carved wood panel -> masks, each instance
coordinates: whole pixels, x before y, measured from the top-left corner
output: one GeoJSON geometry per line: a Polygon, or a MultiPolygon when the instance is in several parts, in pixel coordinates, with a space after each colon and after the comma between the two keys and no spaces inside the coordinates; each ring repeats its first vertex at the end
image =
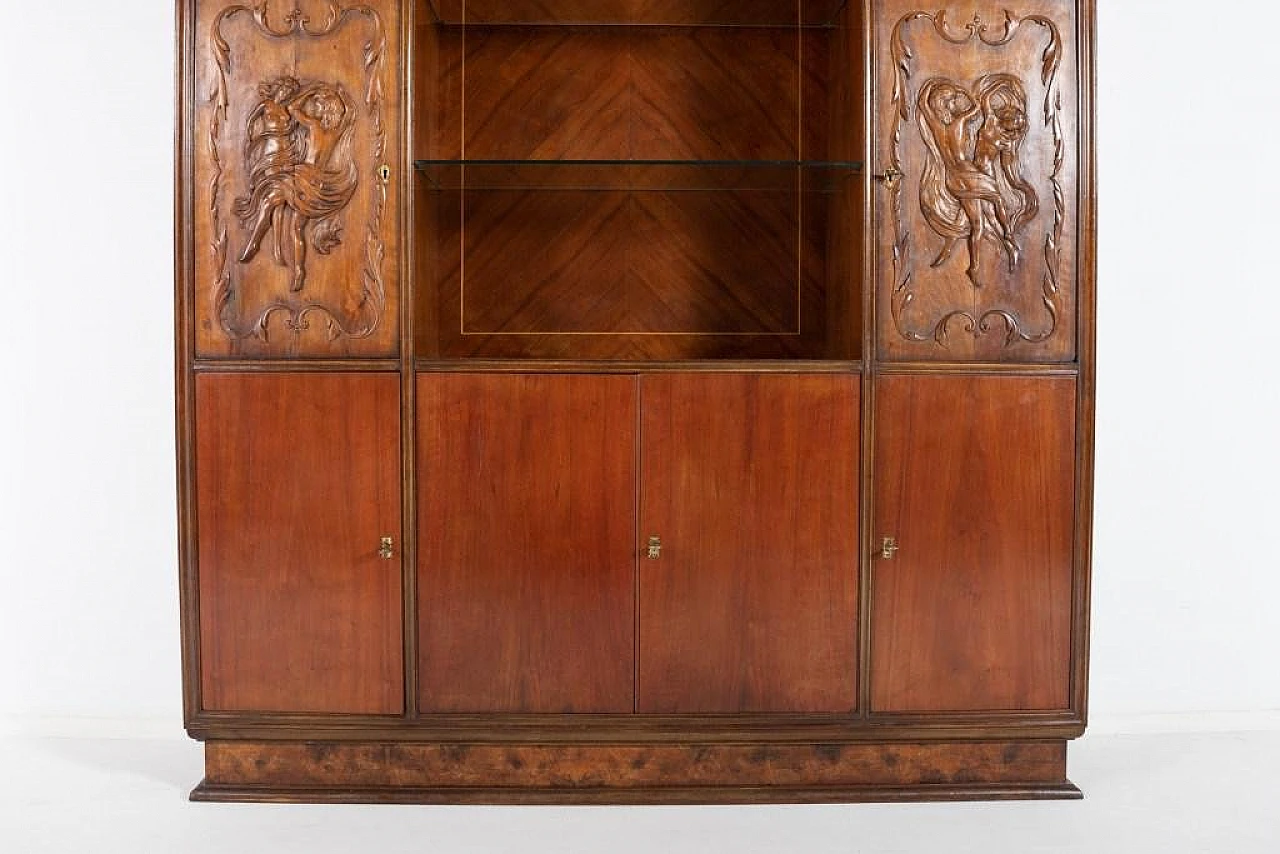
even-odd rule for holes
{"type": "Polygon", "coordinates": [[[398,178],[401,168],[399,70],[400,6],[398,0],[256,0],[252,3],[219,2],[199,2],[195,23],[196,56],[194,158],[195,322],[198,357],[393,356],[398,342],[398,178]]]}
{"type": "Polygon", "coordinates": [[[1032,0],[1007,8],[991,3],[955,3],[943,9],[921,8],[916,0],[885,0],[876,23],[875,137],[873,159],[879,186],[875,192],[878,281],[879,351],[887,359],[1026,361],[1071,361],[1076,347],[1078,101],[1075,4],[1066,0],[1032,0]]]}

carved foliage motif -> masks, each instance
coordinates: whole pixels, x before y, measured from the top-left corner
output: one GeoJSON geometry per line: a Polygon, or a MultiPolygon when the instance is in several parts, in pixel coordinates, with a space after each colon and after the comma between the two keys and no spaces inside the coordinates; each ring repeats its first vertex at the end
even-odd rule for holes
{"type": "Polygon", "coordinates": [[[1062,175],[1065,155],[1058,76],[1062,59],[1062,39],[1057,24],[1043,16],[1016,17],[1007,11],[1002,25],[992,26],[978,17],[958,31],[942,13],[909,12],[893,28],[891,46],[895,75],[892,103],[895,115],[889,165],[896,174],[903,173],[905,134],[916,134],[925,151],[917,199],[906,181],[898,181],[893,195],[894,222],[892,315],[898,334],[910,341],[933,341],[943,347],[956,326],[976,338],[999,332],[1004,347],[1020,342],[1040,343],[1058,330],[1061,263],[1060,251],[1066,214],[1062,175]],[[1030,322],[1016,310],[1001,307],[978,310],[959,307],[922,320],[913,311],[919,296],[913,252],[916,241],[927,242],[913,233],[905,205],[916,202],[937,248],[928,249],[934,269],[951,264],[961,242],[965,247],[967,279],[975,290],[985,288],[990,270],[999,269],[986,261],[994,252],[1011,275],[1030,263],[1044,263],[1040,280],[1042,316],[1030,322]],[[1003,48],[1028,26],[1041,28],[1046,43],[1040,57],[1040,84],[1044,90],[1042,110],[1029,101],[1027,81],[1012,72],[987,73],[968,83],[943,75],[930,76],[918,83],[911,40],[924,30],[916,22],[932,24],[928,31],[948,44],[1003,48]],[[1041,209],[1042,199],[1023,161],[1023,151],[1036,111],[1053,138],[1052,173],[1040,182],[1051,188],[1055,215],[1042,236],[1029,233],[1041,209]],[[1042,251],[1033,260],[1027,251],[1032,244],[1042,251]]]}
{"type": "Polygon", "coordinates": [[[212,303],[219,326],[233,341],[254,338],[267,341],[272,316],[282,315],[285,327],[297,335],[309,328],[311,316],[324,317],[329,338],[368,338],[376,329],[385,309],[383,220],[387,205],[387,186],[374,177],[386,149],[382,79],[387,45],[383,23],[377,11],[367,6],[341,7],[337,1],[328,4],[326,20],[317,26],[298,6],[273,22],[267,0],[252,6],[239,4],[226,7],[213,19],[211,41],[215,72],[211,97],[213,112],[206,149],[212,169],[210,183],[211,247],[217,271],[212,303]],[[365,26],[363,104],[358,105],[340,81],[298,78],[290,68],[282,68],[257,86],[258,99],[243,122],[243,149],[236,163],[224,163],[233,88],[230,82],[235,58],[224,28],[240,15],[252,21],[261,37],[272,43],[322,40],[362,21],[365,26]],[[363,184],[369,193],[367,222],[364,230],[358,295],[342,308],[308,292],[309,248],[322,257],[330,255],[345,242],[343,214],[363,184]],[[248,275],[255,265],[273,262],[287,270],[288,290],[249,305],[242,292],[256,281],[248,275]],[[362,172],[355,150],[355,133],[360,122],[367,122],[371,161],[362,172]],[[242,169],[238,184],[245,192],[232,198],[231,169],[242,169]]]}

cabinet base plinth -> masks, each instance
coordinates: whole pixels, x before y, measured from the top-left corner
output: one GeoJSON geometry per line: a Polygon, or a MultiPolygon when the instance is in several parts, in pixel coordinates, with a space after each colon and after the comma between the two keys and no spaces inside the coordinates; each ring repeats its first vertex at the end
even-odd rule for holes
{"type": "Polygon", "coordinates": [[[206,779],[191,793],[192,800],[220,802],[488,804],[611,804],[812,803],[1080,798],[1080,790],[1066,779],[1066,741],[1035,741],[820,744],[748,744],[575,745],[213,741],[206,744],[206,779]]]}

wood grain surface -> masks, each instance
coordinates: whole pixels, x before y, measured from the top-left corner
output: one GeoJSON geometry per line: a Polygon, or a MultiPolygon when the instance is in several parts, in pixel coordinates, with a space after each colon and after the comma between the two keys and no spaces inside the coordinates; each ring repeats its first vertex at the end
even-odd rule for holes
{"type": "Polygon", "coordinates": [[[202,0],[196,4],[192,63],[197,97],[192,104],[194,156],[190,216],[196,353],[202,358],[352,358],[393,357],[398,353],[402,198],[399,190],[408,160],[400,143],[406,117],[401,98],[401,0],[378,0],[329,4],[316,0],[272,0],[248,5],[227,0],[202,0]]]}
{"type": "Polygon", "coordinates": [[[883,359],[1071,362],[1077,351],[1080,144],[1078,10],[1076,0],[1028,0],[1013,6],[994,0],[966,0],[941,8],[911,0],[882,0],[873,11],[874,73],[880,85],[871,94],[873,173],[901,173],[901,180],[877,184],[873,190],[878,213],[869,223],[875,247],[879,353],[883,359]]]}
{"type": "Polygon", "coordinates": [[[399,375],[332,374],[202,374],[196,378],[196,436],[199,598],[203,707],[209,710],[399,714],[404,710],[401,625],[399,375]],[[377,554],[382,536],[394,537],[396,556],[386,561],[377,554]]]}
{"type": "Polygon", "coordinates": [[[874,561],[872,588],[872,703],[874,712],[939,711],[1058,710],[1069,706],[1073,568],[1075,379],[1063,377],[921,376],[882,376],[877,385],[874,537],[895,536],[901,549],[893,559],[874,561]]]}
{"type": "Polygon", "coordinates": [[[571,24],[578,23],[628,24],[660,26],[691,25],[716,25],[791,26],[801,23],[807,26],[822,26],[831,22],[847,0],[427,0],[427,8],[432,20],[456,25],[464,22],[477,23],[571,24]]]}
{"type": "Polygon", "coordinates": [[[693,786],[831,787],[1000,783],[1065,783],[1065,743],[1059,742],[990,742],[947,744],[669,745],[526,746],[455,744],[402,744],[210,743],[206,748],[206,774],[208,783],[265,786],[377,788],[382,787],[519,787],[569,789],[675,788],[693,786]]]}
{"type": "MultiPolygon", "coordinates": [[[[827,272],[835,274],[833,302],[847,306],[853,285],[845,259],[857,252],[845,233],[833,231],[827,213],[830,194],[798,171],[764,189],[749,179],[721,187],[717,176],[672,174],[666,183],[648,173],[638,187],[631,172],[581,171],[557,175],[559,189],[544,187],[546,173],[523,172],[507,186],[477,187],[420,180],[424,250],[417,308],[419,352],[446,358],[644,359],[856,357],[844,320],[829,316],[827,272]]],[[[428,76],[415,126],[426,158],[573,160],[823,160],[830,147],[831,30],[786,28],[434,26],[415,60],[428,76]]]]}
{"type": "Polygon", "coordinates": [[[420,708],[424,711],[629,712],[634,709],[634,574],[636,397],[635,378],[623,376],[456,375],[420,375],[418,382],[420,708]]]}
{"type": "Polygon", "coordinates": [[[642,378],[642,481],[640,549],[652,534],[662,537],[661,558],[640,561],[640,653],[639,708],[643,712],[851,711],[856,705],[858,455],[858,377],[833,375],[670,375],[642,378]]]}

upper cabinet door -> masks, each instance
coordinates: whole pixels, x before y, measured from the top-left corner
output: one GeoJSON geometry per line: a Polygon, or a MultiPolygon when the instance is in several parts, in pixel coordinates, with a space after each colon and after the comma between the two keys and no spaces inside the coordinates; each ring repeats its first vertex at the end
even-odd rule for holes
{"type": "Polygon", "coordinates": [[[399,176],[401,172],[400,0],[269,0],[254,4],[217,0],[198,0],[192,25],[194,89],[188,95],[188,143],[193,171],[189,249],[194,255],[194,299],[196,354],[201,357],[389,357],[398,353],[399,176]]]}
{"type": "Polygon", "coordinates": [[[196,381],[199,613],[203,708],[212,711],[297,712],[400,714],[403,710],[400,400],[397,374],[205,374],[196,381]]]}
{"type": "Polygon", "coordinates": [[[1048,711],[1068,708],[1070,683],[1075,457],[1075,378],[1068,377],[933,376],[896,375],[878,379],[875,434],[875,543],[895,539],[872,565],[872,712],[1048,711]]]}
{"type": "Polygon", "coordinates": [[[857,640],[859,379],[849,375],[651,375],[642,379],[642,467],[639,606],[639,711],[651,713],[850,712],[856,708],[857,640]]]}
{"type": "Polygon", "coordinates": [[[883,0],[876,15],[873,165],[879,176],[875,199],[879,354],[884,359],[1065,362],[1075,359],[1077,326],[1079,103],[1076,3],[1069,0],[1021,0],[1020,4],[966,1],[941,8],[914,0],[883,0]]]}

